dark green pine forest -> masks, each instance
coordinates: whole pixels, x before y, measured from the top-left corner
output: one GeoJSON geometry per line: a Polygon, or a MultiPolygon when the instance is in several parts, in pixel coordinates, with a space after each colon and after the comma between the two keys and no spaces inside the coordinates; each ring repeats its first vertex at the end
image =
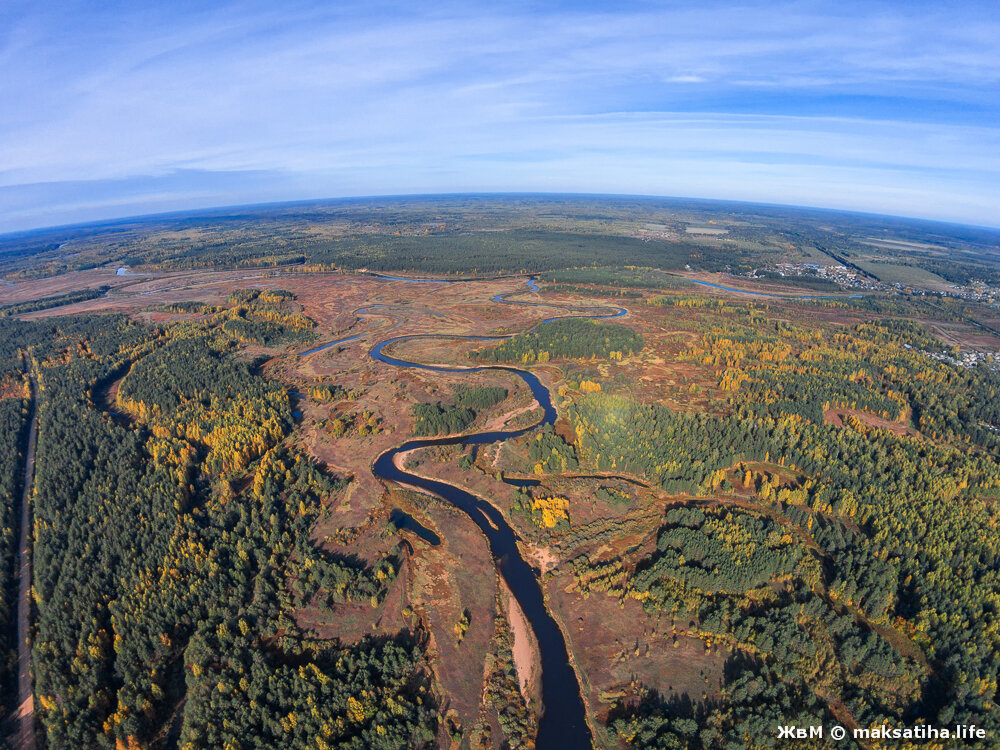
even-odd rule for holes
{"type": "Polygon", "coordinates": [[[598,323],[588,319],[571,317],[540,324],[530,332],[513,336],[493,347],[472,353],[476,358],[502,363],[511,362],[525,364],[563,358],[603,358],[620,359],[641,349],[643,344],[642,336],[629,327],[614,323],[598,323]]]}
{"type": "Polygon", "coordinates": [[[466,429],[476,418],[478,413],[499,403],[507,397],[507,389],[496,386],[479,386],[458,388],[451,403],[432,402],[418,403],[413,406],[414,429],[413,434],[417,436],[427,436],[458,433],[466,429]]]}
{"type": "MultiPolygon", "coordinates": [[[[399,565],[392,556],[372,567],[326,554],[309,537],[325,500],[343,487],[285,441],[293,425],[287,392],[257,375],[235,352],[237,343],[221,328],[182,324],[166,330],[146,327],[117,314],[31,323],[8,319],[0,323],[0,347],[6,380],[21,387],[19,351],[26,351],[40,387],[35,489],[34,603],[37,610],[34,649],[36,712],[48,748],[138,747],[168,736],[186,748],[272,748],[278,746],[368,748],[420,747],[434,740],[437,710],[429,698],[420,641],[413,633],[343,648],[311,638],[288,616],[297,604],[317,594],[330,601],[379,600],[399,565]],[[109,384],[126,373],[115,404],[105,404],[109,384]]],[[[6,398],[2,403],[5,514],[16,486],[24,398],[6,398]]],[[[10,576],[11,522],[5,515],[2,543],[4,583],[10,576]]],[[[5,669],[4,686],[11,685],[12,673],[5,669]]],[[[10,620],[9,600],[0,615],[10,620]]]]}
{"type": "MultiPolygon", "coordinates": [[[[6,335],[7,324],[0,323],[0,377],[0,697],[0,727],[16,707],[17,686],[16,635],[16,580],[20,502],[23,485],[23,473],[30,407],[30,390],[18,341],[12,336],[6,335]]],[[[0,735],[0,748],[6,748],[6,739],[0,735]]]]}

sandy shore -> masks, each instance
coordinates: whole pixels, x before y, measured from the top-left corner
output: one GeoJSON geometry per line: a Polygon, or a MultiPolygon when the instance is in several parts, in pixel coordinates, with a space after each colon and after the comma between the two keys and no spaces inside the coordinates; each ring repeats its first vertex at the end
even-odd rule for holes
{"type": "Polygon", "coordinates": [[[541,675],[540,656],[536,640],[531,628],[518,602],[501,576],[499,580],[504,594],[504,601],[513,637],[512,649],[514,662],[522,695],[527,703],[538,703],[540,696],[540,681],[541,675]]]}
{"type": "Polygon", "coordinates": [[[532,399],[531,403],[523,407],[510,411],[491,420],[484,426],[484,431],[493,431],[501,429],[512,420],[521,414],[537,409],[540,405],[536,399],[532,399]]]}

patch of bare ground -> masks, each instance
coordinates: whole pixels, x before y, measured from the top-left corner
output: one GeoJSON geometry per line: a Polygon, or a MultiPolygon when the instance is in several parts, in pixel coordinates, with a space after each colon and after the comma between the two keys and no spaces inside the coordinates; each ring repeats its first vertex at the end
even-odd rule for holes
{"type": "Polygon", "coordinates": [[[696,702],[717,697],[723,683],[724,665],[729,653],[716,645],[712,647],[688,632],[691,622],[674,622],[669,616],[651,617],[634,598],[622,600],[606,593],[594,593],[586,598],[577,590],[571,569],[565,568],[545,578],[546,593],[551,610],[567,636],[568,647],[581,679],[581,687],[595,730],[595,747],[619,749],[617,738],[604,726],[610,709],[620,701],[641,696],[653,689],[665,698],[687,696],[696,702]]]}
{"type": "Polygon", "coordinates": [[[920,323],[925,326],[948,346],[955,346],[983,351],[995,351],[1000,350],[1000,337],[990,332],[966,323],[947,322],[933,319],[919,319],[920,323]]]}
{"type": "Polygon", "coordinates": [[[503,602],[506,614],[513,636],[512,652],[521,692],[527,704],[540,706],[541,694],[541,660],[537,640],[524,613],[505,582],[500,578],[500,586],[503,593],[503,602]]]}
{"type": "Polygon", "coordinates": [[[823,412],[824,423],[839,427],[843,427],[848,418],[852,418],[870,427],[888,430],[898,435],[907,435],[913,437],[919,437],[920,433],[906,424],[884,418],[857,409],[828,409],[823,412]]]}
{"type": "Polygon", "coordinates": [[[467,354],[489,343],[482,341],[470,341],[459,338],[460,334],[455,333],[456,338],[417,338],[400,341],[385,349],[384,353],[403,360],[424,363],[431,363],[448,366],[470,368],[483,364],[470,358],[467,354]]]}
{"type": "Polygon", "coordinates": [[[537,401],[533,397],[529,403],[517,407],[495,417],[486,422],[484,426],[484,430],[491,431],[503,429],[512,425],[517,418],[522,415],[531,413],[540,408],[537,401]]]}
{"type": "Polygon", "coordinates": [[[95,288],[107,285],[122,286],[135,279],[116,277],[114,269],[98,269],[71,273],[46,278],[17,281],[10,285],[6,284],[0,285],[0,306],[50,297],[73,291],[95,288]]]}
{"type": "Polygon", "coordinates": [[[407,509],[420,521],[436,529],[443,542],[436,547],[414,545],[409,595],[414,615],[430,634],[428,652],[442,703],[442,709],[458,727],[471,728],[479,717],[488,651],[496,615],[496,589],[498,576],[487,542],[478,528],[467,516],[441,501],[426,498],[417,500],[407,509]]]}

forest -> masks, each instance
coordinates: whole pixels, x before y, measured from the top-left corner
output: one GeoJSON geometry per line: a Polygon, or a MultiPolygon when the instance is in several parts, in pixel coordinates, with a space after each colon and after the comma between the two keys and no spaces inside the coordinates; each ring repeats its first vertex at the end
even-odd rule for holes
{"type": "Polygon", "coordinates": [[[8,322],[19,345],[28,349],[41,386],[35,489],[35,571],[36,635],[33,646],[37,714],[49,748],[144,746],[164,732],[175,732],[182,748],[272,747],[279,739],[320,747],[395,748],[433,742],[437,711],[426,690],[423,654],[412,637],[344,647],[312,640],[288,614],[295,605],[312,599],[378,601],[399,565],[392,552],[371,567],[329,554],[309,538],[326,499],[344,486],[285,441],[292,424],[288,395],[282,387],[259,377],[236,354],[236,344],[214,323],[181,323],[166,329],[150,328],[115,314],[37,324],[8,322]],[[125,369],[118,396],[124,417],[97,409],[91,394],[125,369]]]}
{"type": "Polygon", "coordinates": [[[691,283],[682,276],[664,272],[658,268],[644,267],[630,267],[626,268],[593,266],[554,270],[539,274],[538,280],[545,283],[550,290],[559,290],[576,287],[582,284],[613,288],[618,290],[625,289],[677,289],[691,287],[691,283]]]}
{"type": "Polygon", "coordinates": [[[875,258],[888,263],[910,263],[958,283],[997,278],[1000,268],[993,253],[999,241],[995,230],[855,214],[737,203],[658,198],[516,195],[467,195],[384,199],[359,199],[213,210],[185,216],[153,217],[0,237],[0,274],[14,278],[35,278],[73,271],[122,265],[149,270],[296,265],[309,270],[361,269],[467,275],[556,271],[569,268],[640,266],[666,270],[725,271],[745,275],[780,261],[815,261],[817,257],[850,265],[875,258]],[[685,229],[692,224],[723,227],[727,233],[721,238],[690,235],[685,229]],[[905,244],[874,247],[866,241],[874,234],[905,244]]]}
{"type": "Polygon", "coordinates": [[[252,343],[271,345],[286,341],[309,341],[313,339],[311,329],[315,326],[315,322],[297,310],[288,309],[295,295],[285,290],[251,288],[234,290],[228,297],[229,308],[224,313],[227,319],[222,323],[222,330],[231,337],[242,343],[252,343]]]}
{"type": "Polygon", "coordinates": [[[417,436],[428,436],[459,433],[466,429],[476,418],[478,412],[489,408],[503,401],[507,396],[507,389],[497,386],[477,386],[457,388],[451,405],[438,402],[415,403],[412,409],[414,420],[413,434],[417,436]]]}
{"type": "MultiPolygon", "coordinates": [[[[0,727],[15,708],[17,670],[15,632],[17,555],[24,459],[24,452],[27,440],[30,393],[20,349],[17,324],[10,320],[0,320],[0,697],[0,727]]],[[[6,747],[4,738],[0,736],[0,748],[6,747]]]]}
{"type": "Polygon", "coordinates": [[[713,371],[732,411],[727,415],[688,414],[606,393],[589,393],[574,400],[569,416],[576,438],[572,447],[581,467],[603,471],[623,471],[654,482],[683,502],[664,513],[655,552],[634,561],[583,559],[576,561],[580,590],[638,599],[652,616],[668,612],[692,620],[704,640],[724,644],[733,651],[731,670],[719,705],[678,705],[651,698],[640,706],[620,706],[611,720],[620,737],[632,747],[734,747],[746,736],[761,737],[776,717],[815,716],[832,722],[831,700],[843,704],[861,727],[919,718],[938,725],[970,721],[1000,732],[994,700],[1000,669],[1000,640],[992,629],[1000,544],[992,530],[1000,520],[995,501],[1000,475],[995,432],[982,426],[995,423],[1000,383],[994,369],[951,367],[921,353],[942,347],[920,324],[904,320],[874,320],[834,332],[774,319],[760,305],[734,306],[681,355],[713,371]],[[840,428],[824,420],[824,409],[843,408],[891,422],[910,417],[926,438],[851,417],[840,428]],[[727,506],[749,498],[759,511],[727,506]]]}
{"type": "Polygon", "coordinates": [[[571,317],[540,324],[529,333],[515,335],[490,348],[481,349],[470,353],[472,357],[494,362],[514,362],[524,364],[536,362],[547,362],[551,359],[607,358],[619,360],[642,350],[643,340],[641,335],[628,326],[612,323],[598,323],[588,319],[571,317]]]}

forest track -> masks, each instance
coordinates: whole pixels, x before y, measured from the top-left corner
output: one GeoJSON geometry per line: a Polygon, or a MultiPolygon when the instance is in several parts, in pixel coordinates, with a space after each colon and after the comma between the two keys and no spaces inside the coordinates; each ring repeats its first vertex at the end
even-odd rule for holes
{"type": "Polygon", "coordinates": [[[16,731],[13,745],[20,750],[35,750],[36,746],[31,659],[31,648],[29,642],[32,570],[31,565],[31,521],[30,502],[33,484],[35,453],[37,438],[37,384],[26,359],[25,363],[31,391],[28,440],[25,455],[18,556],[17,636],[18,677],[17,688],[17,709],[15,713],[16,731]]]}
{"type": "Polygon", "coordinates": [[[137,360],[127,360],[116,368],[93,387],[91,394],[91,400],[97,408],[108,414],[120,424],[127,425],[134,421],[134,416],[120,409],[117,402],[117,391],[137,360]]]}

